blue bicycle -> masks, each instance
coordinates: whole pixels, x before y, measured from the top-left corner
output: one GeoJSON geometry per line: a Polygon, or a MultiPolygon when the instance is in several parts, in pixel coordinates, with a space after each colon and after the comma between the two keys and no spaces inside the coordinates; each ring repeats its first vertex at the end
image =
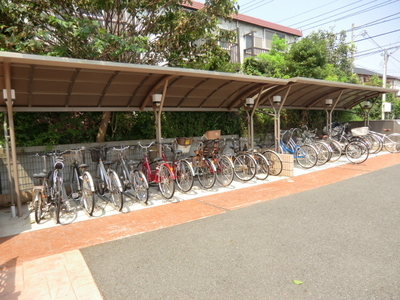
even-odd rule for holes
{"type": "Polygon", "coordinates": [[[280,145],[282,153],[293,154],[294,158],[298,165],[305,169],[308,169],[313,167],[317,164],[318,160],[318,151],[312,145],[306,144],[301,145],[295,141],[294,142],[293,135],[294,129],[290,129],[282,132],[281,135],[280,145]]]}

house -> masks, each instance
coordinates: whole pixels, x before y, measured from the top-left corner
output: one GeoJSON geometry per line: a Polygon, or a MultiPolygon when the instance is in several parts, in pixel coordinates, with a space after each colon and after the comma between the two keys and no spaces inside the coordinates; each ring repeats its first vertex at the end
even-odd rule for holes
{"type": "MultiPolygon", "coordinates": [[[[302,36],[302,32],[299,30],[291,28],[242,14],[233,15],[232,20],[221,20],[220,24],[220,28],[224,30],[237,31],[237,39],[236,43],[232,44],[221,42],[221,47],[230,52],[231,62],[238,63],[243,63],[244,59],[248,57],[255,56],[261,53],[267,53],[270,49],[273,36],[275,34],[282,38],[285,38],[288,43],[293,43],[297,38],[302,36]]],[[[187,9],[196,10],[202,9],[205,5],[202,3],[193,1],[192,4],[183,4],[181,5],[187,9]]]]}
{"type": "MultiPolygon", "coordinates": [[[[383,77],[383,75],[379,73],[362,68],[359,68],[355,67],[354,69],[354,73],[357,74],[360,80],[363,84],[368,82],[373,75],[377,75],[381,80],[383,77]]],[[[388,87],[394,89],[398,89],[399,91],[395,96],[400,97],[400,82],[400,78],[389,75],[386,76],[386,81],[388,85],[388,87]]]]}

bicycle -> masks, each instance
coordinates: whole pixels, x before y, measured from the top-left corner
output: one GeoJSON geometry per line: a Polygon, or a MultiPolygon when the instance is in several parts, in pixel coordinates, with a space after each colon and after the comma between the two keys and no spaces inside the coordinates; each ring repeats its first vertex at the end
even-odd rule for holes
{"type": "Polygon", "coordinates": [[[369,156],[369,149],[371,145],[368,139],[364,138],[364,128],[361,133],[353,130],[353,134],[349,133],[350,125],[349,123],[342,124],[338,123],[333,123],[337,126],[332,127],[331,131],[329,136],[340,143],[342,150],[346,157],[351,163],[355,164],[359,164],[365,162],[369,156]]]}
{"type": "Polygon", "coordinates": [[[295,142],[293,138],[293,134],[294,128],[282,132],[281,137],[280,143],[281,151],[284,153],[293,154],[294,158],[298,165],[305,169],[309,169],[313,167],[317,164],[318,160],[318,153],[316,149],[311,145],[307,144],[301,145],[295,142]]]}
{"type": "Polygon", "coordinates": [[[234,166],[231,158],[226,155],[222,154],[226,146],[226,141],[225,139],[223,145],[221,148],[219,139],[209,140],[203,141],[203,154],[212,161],[215,167],[215,171],[216,179],[221,186],[229,186],[232,182],[234,178],[234,166]]]}
{"type": "Polygon", "coordinates": [[[113,160],[117,162],[116,171],[119,176],[120,180],[122,184],[124,194],[130,197],[135,197],[139,201],[147,205],[148,203],[149,189],[149,185],[145,175],[141,170],[139,170],[135,167],[138,163],[137,161],[127,160],[126,155],[126,151],[132,147],[130,146],[122,146],[119,148],[115,147],[111,148],[113,160]],[[129,194],[128,189],[133,192],[133,194],[129,194]]]}
{"type": "MultiPolygon", "coordinates": [[[[266,180],[269,175],[269,162],[267,158],[261,153],[259,153],[257,149],[248,149],[247,144],[247,138],[241,137],[239,140],[239,145],[240,145],[241,140],[244,144],[242,151],[244,151],[249,154],[253,157],[256,163],[256,170],[255,177],[259,180],[266,180]]],[[[239,146],[239,150],[241,149],[240,146],[239,146]]]]}
{"type": "Polygon", "coordinates": [[[305,124],[302,128],[305,130],[301,131],[300,129],[294,129],[294,132],[298,134],[298,136],[295,140],[300,144],[309,144],[313,146],[317,151],[318,157],[317,166],[321,166],[325,164],[332,159],[333,153],[334,152],[329,143],[326,142],[322,140],[317,140],[317,136],[316,131],[318,130],[308,130],[308,128],[305,124]]]}
{"type": "Polygon", "coordinates": [[[70,187],[68,198],[75,200],[82,209],[90,216],[92,216],[96,201],[96,191],[94,181],[91,175],[87,170],[89,167],[85,162],[84,156],[85,148],[80,148],[82,149],[70,150],[64,155],[65,160],[70,166],[71,172],[70,170],[69,189],[70,187]]]}
{"type": "MultiPolygon", "coordinates": [[[[376,152],[378,152],[383,148],[387,151],[391,153],[400,152],[400,134],[398,133],[394,133],[388,134],[380,133],[373,131],[369,130],[368,134],[374,138],[377,142],[379,146],[377,146],[379,150],[376,152]]],[[[384,129],[385,133],[386,132],[390,131],[390,129],[384,129]]]]}
{"type": "Polygon", "coordinates": [[[269,175],[275,176],[279,176],[281,173],[283,169],[283,163],[281,158],[279,154],[274,150],[273,151],[274,144],[269,146],[269,147],[264,144],[259,144],[258,146],[261,150],[261,154],[268,160],[269,168],[269,175]]]}
{"type": "MultiPolygon", "coordinates": [[[[165,147],[171,151],[174,155],[173,159],[170,163],[168,161],[164,151],[163,150],[162,156],[165,162],[169,163],[172,166],[175,177],[175,182],[178,188],[184,193],[188,192],[192,189],[194,182],[194,178],[195,174],[191,164],[186,159],[182,158],[183,151],[178,149],[174,149],[174,146],[171,144],[163,144],[163,148],[165,147]]],[[[185,144],[189,145],[188,142],[185,144]]],[[[174,142],[177,143],[177,140],[174,142]]]]}
{"type": "Polygon", "coordinates": [[[68,151],[59,152],[55,150],[42,156],[44,163],[44,168],[42,172],[38,174],[34,174],[33,177],[40,180],[41,185],[34,187],[34,199],[35,221],[39,223],[43,216],[43,212],[50,212],[52,206],[54,212],[53,217],[56,224],[67,223],[67,220],[75,218],[75,211],[70,206],[70,204],[67,198],[64,186],[63,173],[64,164],[62,155],[68,151]],[[46,157],[52,157],[53,161],[53,169],[47,173],[46,166],[46,157]]]}
{"type": "Polygon", "coordinates": [[[91,148],[90,150],[92,161],[97,164],[96,169],[95,183],[98,196],[106,201],[106,203],[110,203],[114,208],[115,210],[120,211],[122,210],[124,201],[122,192],[123,190],[121,182],[119,177],[115,170],[110,167],[115,163],[113,161],[107,160],[107,155],[108,147],[101,147],[99,148],[91,148]]]}
{"type": "Polygon", "coordinates": [[[234,167],[234,173],[237,178],[242,181],[249,181],[253,179],[256,175],[257,171],[257,163],[253,156],[246,152],[241,150],[240,145],[237,145],[235,140],[233,137],[231,138],[232,144],[231,149],[233,150],[233,154],[232,159],[234,167]]]}
{"type": "Polygon", "coordinates": [[[156,144],[156,140],[147,145],[142,145],[139,141],[138,146],[145,151],[144,152],[141,160],[136,167],[143,172],[149,184],[154,184],[158,185],[159,190],[163,197],[167,199],[171,199],[174,195],[175,191],[175,176],[173,172],[173,168],[166,162],[160,157],[155,158],[151,164],[148,156],[148,152],[150,147],[156,144]]]}
{"type": "Polygon", "coordinates": [[[212,160],[207,157],[209,149],[205,147],[203,139],[195,142],[198,142],[197,150],[194,151],[194,155],[186,159],[192,164],[195,176],[197,176],[199,182],[202,187],[206,189],[211,189],[215,184],[217,176],[216,175],[216,168],[212,160]]]}
{"type": "Polygon", "coordinates": [[[46,159],[47,155],[41,155],[37,154],[32,157],[39,157],[43,158],[43,163],[44,169],[39,173],[34,173],[32,177],[37,181],[39,181],[39,185],[34,185],[32,192],[32,199],[30,212],[34,211],[35,219],[36,223],[39,224],[43,218],[46,213],[50,213],[50,208],[53,206],[55,209],[55,205],[53,199],[49,196],[51,195],[50,190],[50,184],[48,178],[48,173],[46,165],[46,159]]]}

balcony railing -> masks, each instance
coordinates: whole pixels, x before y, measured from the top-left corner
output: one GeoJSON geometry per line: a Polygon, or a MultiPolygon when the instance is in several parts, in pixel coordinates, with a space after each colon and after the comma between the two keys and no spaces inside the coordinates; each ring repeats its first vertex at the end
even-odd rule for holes
{"type": "MultiPolygon", "coordinates": [[[[240,63],[240,61],[239,48],[237,44],[233,44],[235,45],[231,45],[230,48],[224,48],[230,55],[230,62],[235,63],[240,63]]],[[[258,48],[256,47],[251,47],[253,48],[248,48],[244,49],[244,58],[257,56],[258,54],[263,53],[268,53],[269,51],[269,49],[258,48]]]]}
{"type": "Polygon", "coordinates": [[[244,49],[244,58],[256,56],[259,54],[264,53],[268,53],[269,51],[268,49],[253,47],[249,48],[244,49]]]}

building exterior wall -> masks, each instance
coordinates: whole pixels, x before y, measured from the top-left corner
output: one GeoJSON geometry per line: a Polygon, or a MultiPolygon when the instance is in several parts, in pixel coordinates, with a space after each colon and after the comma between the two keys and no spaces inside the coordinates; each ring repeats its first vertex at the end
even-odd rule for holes
{"type": "MultiPolygon", "coordinates": [[[[287,43],[293,43],[297,37],[286,33],[277,31],[272,29],[259,26],[236,20],[230,21],[221,21],[219,27],[224,30],[236,31],[237,35],[237,43],[230,48],[234,48],[233,52],[237,52],[237,58],[232,59],[232,62],[238,62],[242,63],[246,57],[255,56],[258,54],[263,52],[266,53],[271,49],[271,44],[273,35],[276,34],[280,37],[286,39],[287,43]],[[252,39],[252,47],[250,47],[246,39],[252,39]]],[[[231,57],[235,55],[231,55],[231,57]]]]}

